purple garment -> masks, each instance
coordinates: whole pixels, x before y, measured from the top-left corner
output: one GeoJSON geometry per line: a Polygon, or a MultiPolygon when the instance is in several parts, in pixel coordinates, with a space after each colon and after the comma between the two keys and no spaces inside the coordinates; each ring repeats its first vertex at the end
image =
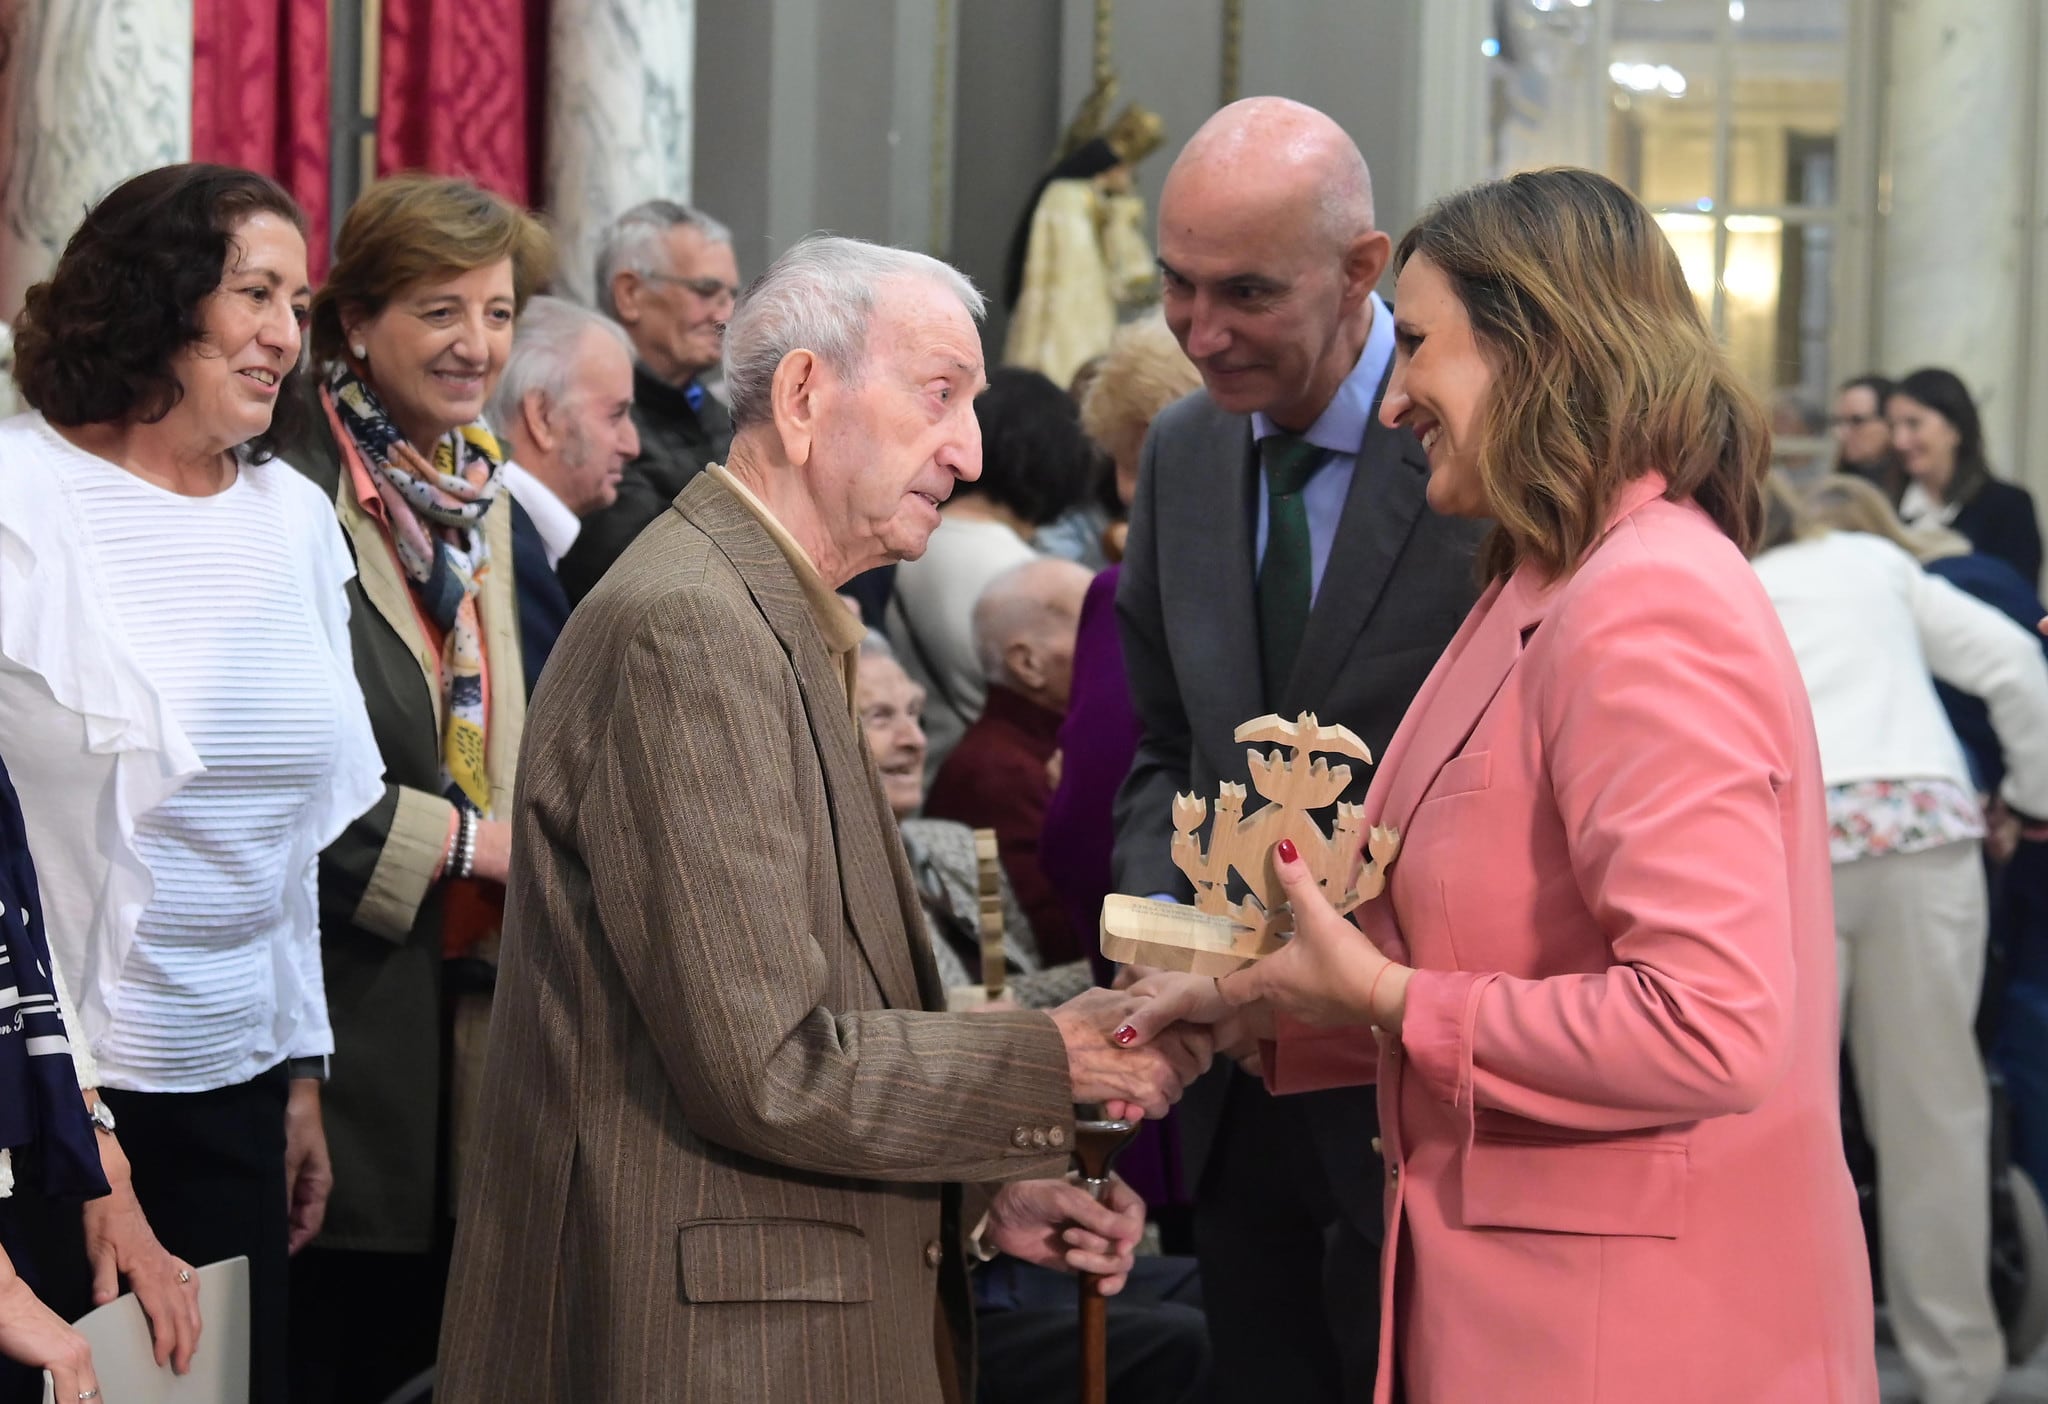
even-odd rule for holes
{"type": "Polygon", "coordinates": [[[1095,942],[1103,899],[1111,890],[1114,798],[1133,762],[1141,733],[1130,698],[1113,601],[1121,566],[1113,565],[1096,575],[1086,594],[1079,619],[1068,708],[1058,735],[1062,776],[1045,812],[1039,860],[1101,980],[1109,978],[1110,970],[1095,942]]]}
{"type": "MultiPolygon", "coordinates": [[[[1098,574],[1087,591],[1079,620],[1068,709],[1060,731],[1061,779],[1047,807],[1039,848],[1041,870],[1060,898],[1100,980],[1107,982],[1113,967],[1101,956],[1096,939],[1103,900],[1112,890],[1113,809],[1115,797],[1134,760],[1141,734],[1130,696],[1114,605],[1120,566],[1114,564],[1098,574]]],[[[1182,1182],[1179,1138],[1172,1112],[1165,1120],[1147,1123],[1117,1161],[1118,1172],[1151,1207],[1189,1204],[1182,1182]]]]}

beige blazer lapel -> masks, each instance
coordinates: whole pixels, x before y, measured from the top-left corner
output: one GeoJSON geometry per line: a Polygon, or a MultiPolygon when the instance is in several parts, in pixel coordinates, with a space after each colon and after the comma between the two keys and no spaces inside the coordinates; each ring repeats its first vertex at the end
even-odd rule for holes
{"type": "MultiPolygon", "coordinates": [[[[420,670],[422,682],[431,701],[437,736],[444,725],[442,692],[439,680],[439,662],[422,628],[410,587],[404,578],[393,545],[381,525],[358,500],[345,456],[338,477],[336,501],[338,519],[354,550],[358,577],[364,597],[407,646],[420,670]]],[[[509,535],[506,550],[510,554],[509,535]]]]}
{"type": "MultiPolygon", "coordinates": [[[[479,621],[483,630],[490,695],[486,742],[486,768],[490,780],[492,813],[497,819],[509,819],[512,815],[517,765],[525,722],[527,701],[521,639],[518,624],[517,584],[514,565],[513,520],[508,494],[502,493],[485,517],[485,536],[491,563],[481,583],[478,599],[479,621]]],[[[437,682],[434,689],[439,722],[440,689],[437,682]]]]}

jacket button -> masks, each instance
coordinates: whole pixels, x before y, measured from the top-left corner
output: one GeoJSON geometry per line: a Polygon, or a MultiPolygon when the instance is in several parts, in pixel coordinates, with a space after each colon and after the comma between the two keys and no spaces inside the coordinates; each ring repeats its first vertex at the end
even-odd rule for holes
{"type": "Polygon", "coordinates": [[[1013,1132],[1011,1140],[1013,1146],[1020,1149],[1029,1147],[1031,1143],[1031,1134],[1029,1128],[1018,1127],[1013,1132]]]}
{"type": "Polygon", "coordinates": [[[1049,1143],[1049,1134],[1046,1128],[1033,1128],[1031,1135],[1031,1144],[1037,1148],[1045,1148],[1049,1143]]]}
{"type": "Polygon", "coordinates": [[[1400,1177],[1400,1168],[1398,1164],[1393,1164],[1388,1166],[1388,1173],[1390,1181],[1397,1183],[1400,1177]]]}
{"type": "Polygon", "coordinates": [[[1384,1155],[1383,1144],[1382,1138],[1378,1137],[1374,1137],[1371,1141],[1371,1150],[1376,1155],[1384,1155]]]}
{"type": "Polygon", "coordinates": [[[924,1259],[928,1267],[936,1268],[941,1264],[943,1253],[939,1241],[934,1240],[928,1242],[924,1248],[924,1259]]]}
{"type": "Polygon", "coordinates": [[[1053,1148],[1062,1148],[1066,1144],[1067,1136],[1064,1128],[1055,1127],[1050,1130],[1048,1139],[1050,1144],[1053,1148]]]}

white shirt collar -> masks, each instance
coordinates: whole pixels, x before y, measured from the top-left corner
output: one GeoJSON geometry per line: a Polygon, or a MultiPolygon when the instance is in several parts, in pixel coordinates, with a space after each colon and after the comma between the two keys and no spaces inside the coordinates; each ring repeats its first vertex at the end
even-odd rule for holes
{"type": "Polygon", "coordinates": [[[580,520],[546,484],[516,462],[508,459],[503,467],[505,486],[531,518],[540,536],[550,568],[555,568],[577,539],[581,526],[580,520]]]}
{"type": "Polygon", "coordinates": [[[1904,492],[1899,509],[1900,518],[1909,525],[1921,525],[1930,521],[1944,525],[1950,525],[1960,510],[1960,504],[1938,502],[1917,480],[1909,483],[1904,492]]]}

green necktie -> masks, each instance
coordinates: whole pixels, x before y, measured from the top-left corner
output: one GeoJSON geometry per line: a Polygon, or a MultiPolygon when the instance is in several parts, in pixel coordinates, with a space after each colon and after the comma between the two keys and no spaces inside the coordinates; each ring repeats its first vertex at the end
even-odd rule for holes
{"type": "Polygon", "coordinates": [[[1268,490],[1268,535],[1257,587],[1262,659],[1267,705],[1279,707],[1281,691],[1291,672],[1307,622],[1313,595],[1310,531],[1301,492],[1308,479],[1323,462],[1327,452],[1300,436],[1282,432],[1267,436],[1259,442],[1268,490]]]}

